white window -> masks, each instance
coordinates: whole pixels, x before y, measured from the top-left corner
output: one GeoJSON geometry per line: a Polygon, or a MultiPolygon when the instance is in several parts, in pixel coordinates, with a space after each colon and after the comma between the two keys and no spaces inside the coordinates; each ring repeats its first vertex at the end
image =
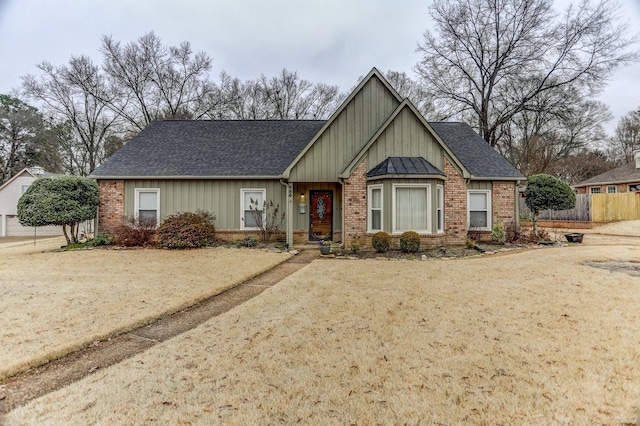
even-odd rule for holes
{"type": "Polygon", "coordinates": [[[155,221],[156,226],[159,226],[160,222],[160,209],[159,188],[135,188],[134,212],[136,219],[143,220],[155,221]]]}
{"type": "Polygon", "coordinates": [[[617,187],[615,186],[608,186],[607,189],[607,193],[615,193],[613,194],[617,193],[617,187]]]}
{"type": "Polygon", "coordinates": [[[469,190],[468,193],[467,205],[468,211],[468,229],[491,230],[491,191],[487,190],[469,190]]]}
{"type": "Polygon", "coordinates": [[[368,205],[369,209],[368,214],[368,231],[373,232],[382,231],[383,221],[383,189],[382,185],[372,185],[368,187],[368,205]]]}
{"type": "Polygon", "coordinates": [[[266,189],[261,188],[257,189],[241,189],[241,229],[259,229],[264,219],[264,213],[263,208],[266,197],[266,189]]]}
{"type": "Polygon", "coordinates": [[[431,228],[430,217],[431,219],[430,192],[430,185],[424,184],[398,184],[393,186],[393,233],[401,233],[405,231],[414,231],[420,233],[429,233],[431,228]]]}
{"type": "Polygon", "coordinates": [[[437,214],[437,232],[444,233],[444,193],[442,185],[436,185],[437,195],[437,208],[436,206],[437,214]]]}
{"type": "Polygon", "coordinates": [[[601,188],[599,187],[591,187],[590,189],[590,193],[593,194],[597,194],[601,193],[601,188]]]}

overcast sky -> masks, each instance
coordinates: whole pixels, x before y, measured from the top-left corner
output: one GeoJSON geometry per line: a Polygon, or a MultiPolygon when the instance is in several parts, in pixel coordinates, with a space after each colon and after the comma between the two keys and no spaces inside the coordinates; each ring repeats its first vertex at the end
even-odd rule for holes
{"type": "MultiPolygon", "coordinates": [[[[37,73],[36,64],[45,60],[57,65],[66,63],[72,55],[87,54],[100,63],[99,47],[101,35],[111,35],[118,41],[129,42],[152,30],[168,45],[176,45],[183,41],[189,41],[194,51],[204,51],[214,59],[212,75],[216,81],[221,69],[240,79],[253,79],[262,74],[273,75],[283,68],[298,72],[300,76],[311,81],[338,85],[346,92],[374,66],[383,71],[391,70],[404,71],[413,77],[412,67],[420,58],[414,49],[431,23],[427,13],[430,0],[114,0],[0,0],[0,93],[7,93],[21,84],[20,76],[37,73]]],[[[640,64],[634,64],[618,71],[601,97],[602,101],[609,105],[616,118],[607,127],[612,130],[620,116],[640,106],[640,64]]],[[[629,21],[635,34],[640,34],[640,0],[620,0],[623,14],[629,21]]],[[[555,0],[558,7],[565,7],[570,0],[555,0]]]]}

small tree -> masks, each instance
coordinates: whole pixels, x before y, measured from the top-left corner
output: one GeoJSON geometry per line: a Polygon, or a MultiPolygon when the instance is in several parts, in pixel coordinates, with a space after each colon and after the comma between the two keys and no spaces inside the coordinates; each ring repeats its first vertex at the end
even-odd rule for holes
{"type": "Polygon", "coordinates": [[[576,197],[574,192],[568,184],[552,176],[545,174],[540,174],[528,177],[527,188],[525,193],[526,199],[526,204],[533,213],[533,228],[534,236],[538,237],[537,223],[540,211],[545,210],[560,210],[571,209],[575,207],[576,197]]]}
{"type": "Polygon", "coordinates": [[[88,178],[73,176],[60,176],[49,178],[42,178],[35,181],[20,198],[17,209],[19,221],[23,226],[34,226],[61,225],[67,244],[78,243],[78,223],[95,218],[99,201],[99,194],[96,182],[88,178]],[[71,229],[68,235],[67,231],[67,225],[71,229]]]}
{"type": "Polygon", "coordinates": [[[270,241],[273,236],[279,233],[286,214],[284,212],[280,213],[279,205],[274,204],[271,200],[265,200],[261,207],[259,204],[259,200],[251,198],[249,207],[257,228],[261,242],[266,243],[270,241]]]}

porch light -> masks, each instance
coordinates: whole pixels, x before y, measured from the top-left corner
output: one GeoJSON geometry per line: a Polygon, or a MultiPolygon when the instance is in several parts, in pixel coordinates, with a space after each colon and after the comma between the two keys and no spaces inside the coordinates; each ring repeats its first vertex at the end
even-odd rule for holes
{"type": "Polygon", "coordinates": [[[306,208],[305,195],[304,193],[300,193],[299,202],[299,213],[301,214],[305,214],[306,212],[306,208]]]}

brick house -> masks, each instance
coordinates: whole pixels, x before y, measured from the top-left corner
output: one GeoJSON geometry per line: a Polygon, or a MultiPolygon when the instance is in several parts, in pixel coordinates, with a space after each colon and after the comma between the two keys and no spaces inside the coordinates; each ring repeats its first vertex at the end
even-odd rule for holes
{"type": "Polygon", "coordinates": [[[573,186],[579,194],[617,193],[636,192],[640,192],[640,152],[636,152],[634,156],[634,161],[628,163],[581,182],[573,186]]]}
{"type": "Polygon", "coordinates": [[[397,238],[405,230],[418,231],[424,248],[464,243],[469,227],[489,233],[497,220],[506,224],[517,222],[517,183],[526,179],[471,128],[463,123],[427,122],[410,101],[401,97],[375,67],[360,83],[328,120],[253,120],[155,121],[92,173],[100,187],[99,229],[106,232],[130,217],[149,217],[160,223],[165,216],[184,211],[206,210],[215,214],[220,238],[234,239],[256,231],[256,224],[250,209],[250,200],[271,201],[285,212],[284,228],[289,245],[328,239],[348,245],[355,240],[368,246],[375,232],[384,231],[397,238]]]}

